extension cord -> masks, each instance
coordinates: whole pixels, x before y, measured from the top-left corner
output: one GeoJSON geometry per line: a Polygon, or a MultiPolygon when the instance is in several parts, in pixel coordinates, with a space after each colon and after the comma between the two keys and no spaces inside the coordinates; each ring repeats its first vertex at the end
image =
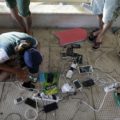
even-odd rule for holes
{"type": "Polygon", "coordinates": [[[57,99],[55,100],[51,97],[53,96],[43,95],[43,94],[42,92],[40,96],[35,96],[37,95],[34,96],[33,94],[32,99],[37,100],[43,101],[54,102],[58,102],[63,99],[60,99],[57,95],[57,99]],[[41,97],[41,95],[42,95],[42,96],[41,97]]]}
{"type": "Polygon", "coordinates": [[[105,87],[104,90],[107,94],[107,92],[115,91],[118,86],[118,83],[114,83],[110,85],[105,87]]]}
{"type": "Polygon", "coordinates": [[[68,70],[66,74],[66,78],[67,78],[71,79],[73,74],[73,70],[77,69],[78,64],[76,63],[72,63],[69,70],[68,70]]]}

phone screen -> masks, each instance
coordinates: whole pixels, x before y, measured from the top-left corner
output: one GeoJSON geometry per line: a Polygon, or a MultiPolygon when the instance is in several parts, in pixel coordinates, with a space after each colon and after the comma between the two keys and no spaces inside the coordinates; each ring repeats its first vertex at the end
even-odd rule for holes
{"type": "Polygon", "coordinates": [[[26,104],[34,108],[36,108],[36,101],[29,98],[28,97],[25,101],[25,105],[26,104]]]}
{"type": "Polygon", "coordinates": [[[79,67],[80,73],[88,73],[93,72],[93,70],[92,66],[81,66],[83,67],[79,67]]]}
{"type": "Polygon", "coordinates": [[[18,99],[17,97],[17,102],[21,102],[23,100],[20,96],[18,99]]]}
{"type": "Polygon", "coordinates": [[[77,81],[73,81],[74,84],[77,89],[81,87],[80,83],[78,82],[80,81],[75,80],[77,81]]]}

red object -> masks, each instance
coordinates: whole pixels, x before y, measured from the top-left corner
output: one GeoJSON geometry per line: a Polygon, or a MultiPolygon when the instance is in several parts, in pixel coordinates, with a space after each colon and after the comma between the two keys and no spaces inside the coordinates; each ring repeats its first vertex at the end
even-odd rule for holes
{"type": "Polygon", "coordinates": [[[68,44],[77,42],[86,40],[88,35],[87,36],[87,31],[84,29],[80,28],[76,28],[74,29],[70,29],[58,32],[53,33],[59,38],[60,45],[63,46],[68,44]]]}

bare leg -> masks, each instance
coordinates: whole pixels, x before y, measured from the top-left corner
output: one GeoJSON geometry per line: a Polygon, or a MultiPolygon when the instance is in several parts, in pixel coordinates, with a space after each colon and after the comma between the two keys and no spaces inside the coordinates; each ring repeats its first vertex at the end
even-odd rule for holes
{"type": "Polygon", "coordinates": [[[24,22],[21,16],[18,15],[18,11],[16,7],[11,9],[10,8],[11,14],[11,15],[16,22],[18,23],[21,28],[22,31],[25,32],[26,32],[26,30],[24,22]]]}
{"type": "Polygon", "coordinates": [[[112,23],[112,21],[109,22],[103,25],[103,27],[96,40],[96,42],[102,42],[103,37],[107,30],[111,27],[112,23]]]}
{"type": "Polygon", "coordinates": [[[33,34],[31,29],[32,25],[32,21],[31,14],[30,16],[22,17],[25,25],[26,30],[26,34],[27,33],[31,35],[33,34]]]}
{"type": "Polygon", "coordinates": [[[100,14],[102,15],[98,15],[98,18],[97,16],[99,23],[99,30],[94,32],[93,35],[96,36],[99,34],[102,29],[103,26],[102,17],[104,15],[100,14]]]}

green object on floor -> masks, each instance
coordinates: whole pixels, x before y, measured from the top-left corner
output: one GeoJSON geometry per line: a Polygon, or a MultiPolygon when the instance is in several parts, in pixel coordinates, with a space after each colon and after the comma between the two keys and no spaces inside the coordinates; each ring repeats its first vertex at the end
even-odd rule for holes
{"type": "Polygon", "coordinates": [[[115,92],[113,93],[115,102],[117,106],[120,106],[120,93],[115,92]]]}
{"type": "Polygon", "coordinates": [[[59,91],[58,85],[59,81],[59,76],[61,75],[57,72],[53,72],[55,73],[52,73],[53,77],[53,81],[51,82],[46,81],[48,80],[49,73],[45,73],[45,81],[42,86],[43,86],[43,91],[46,95],[50,95],[57,94],[59,91]]]}

